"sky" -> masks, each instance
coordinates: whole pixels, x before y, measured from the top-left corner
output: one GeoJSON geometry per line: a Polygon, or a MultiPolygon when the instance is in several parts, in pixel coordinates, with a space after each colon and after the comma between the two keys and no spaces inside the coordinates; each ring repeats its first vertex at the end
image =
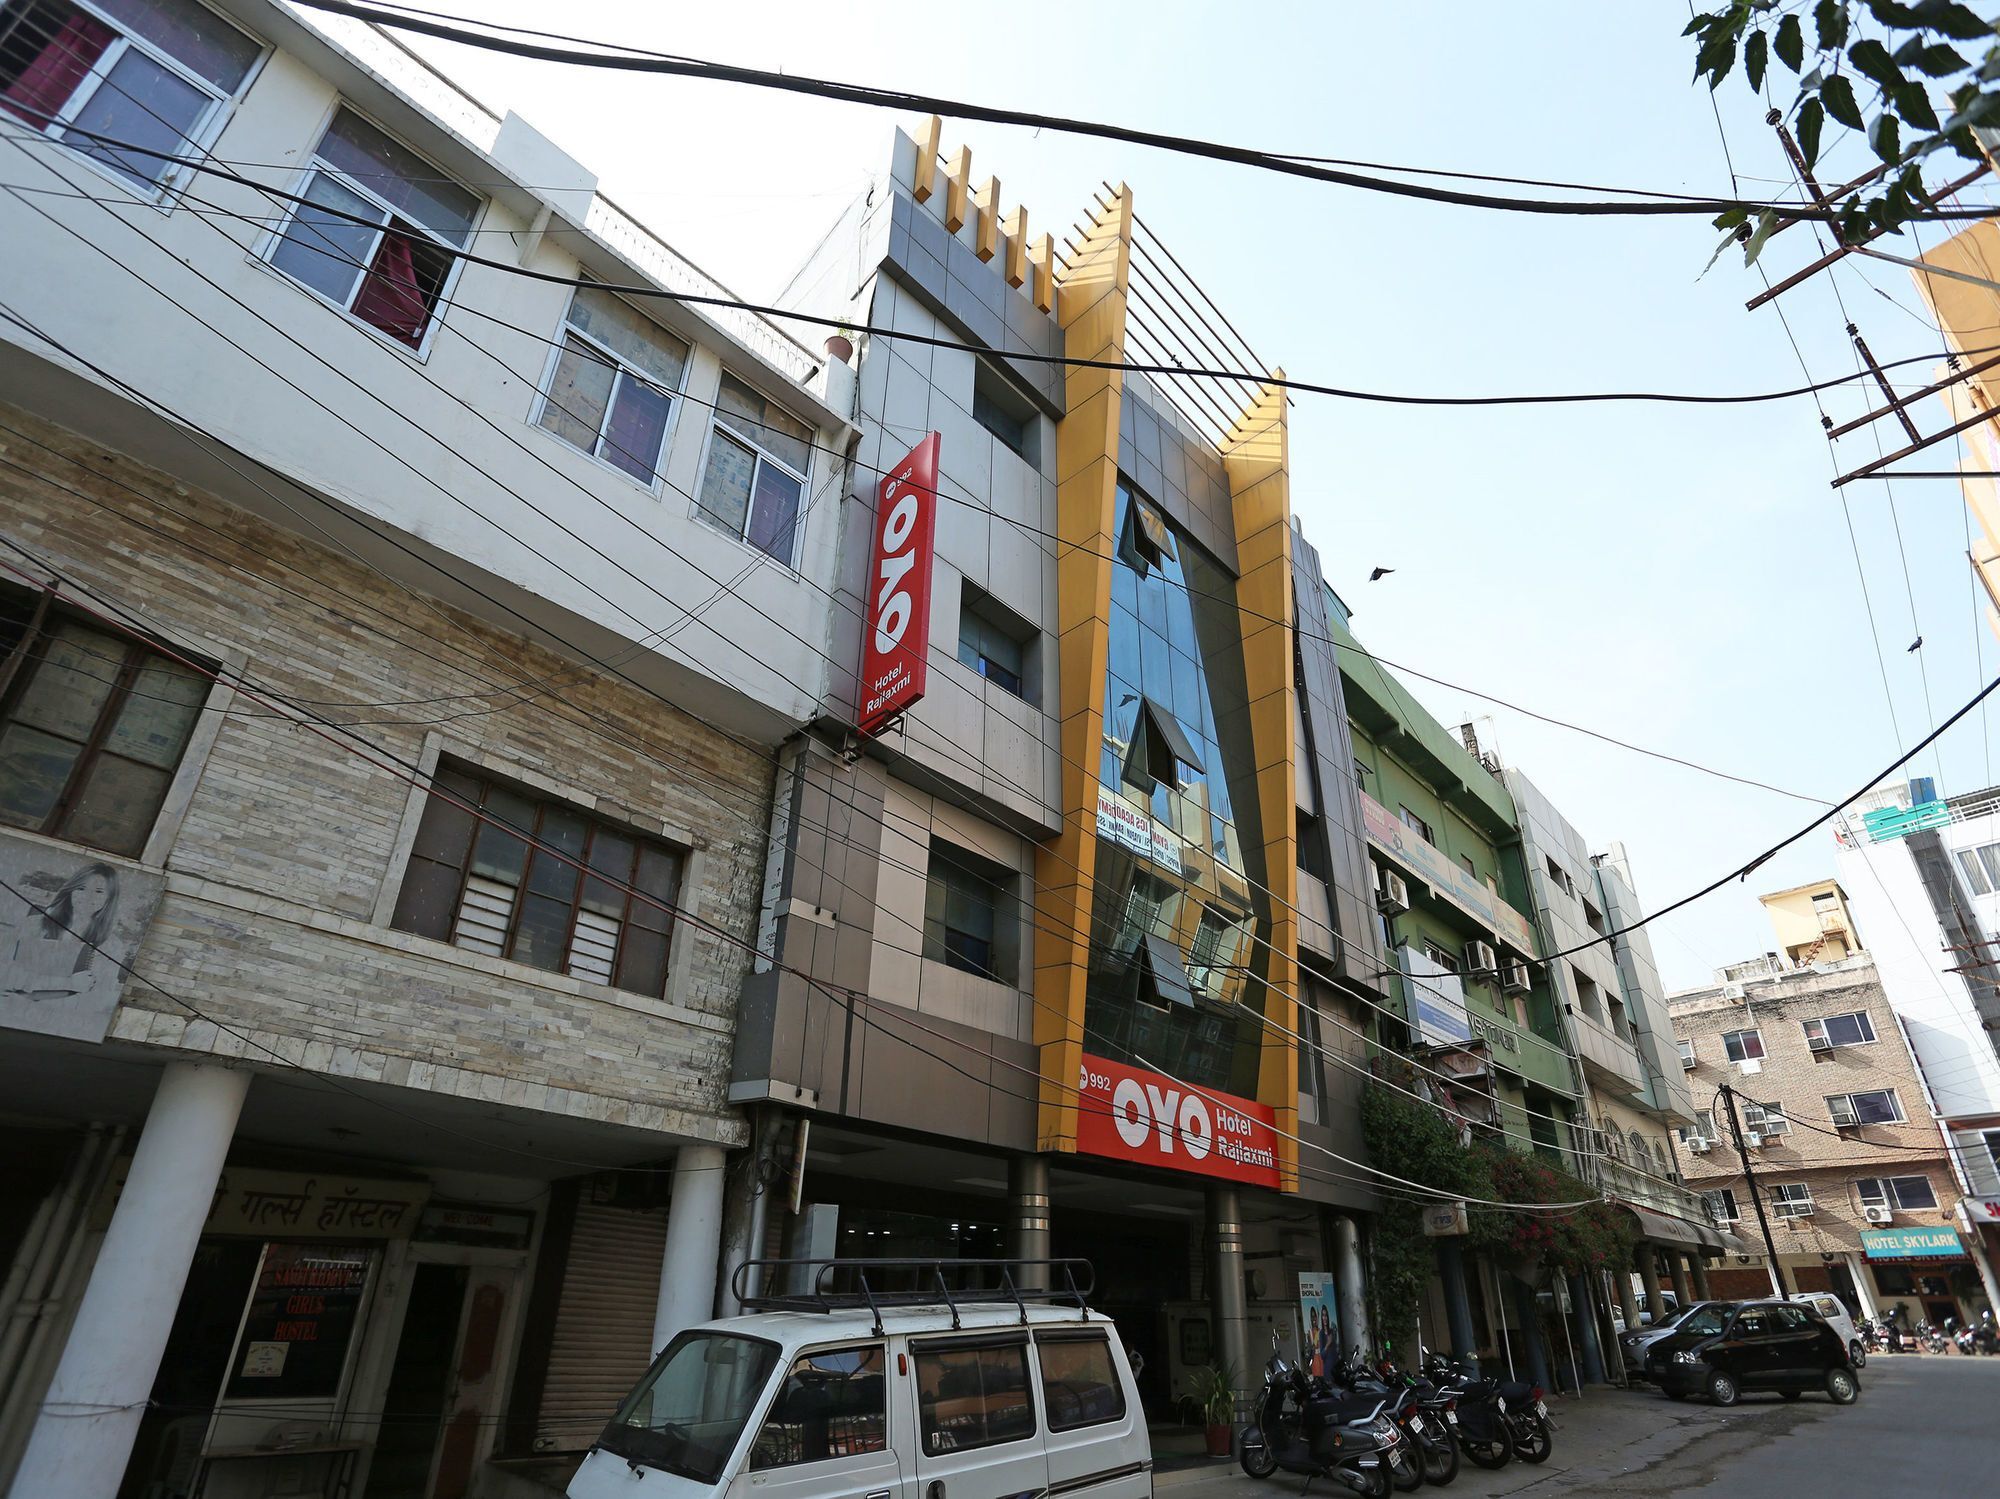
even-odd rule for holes
{"type": "MultiPolygon", "coordinates": [[[[1473,409],[1391,406],[1301,395],[1292,411],[1292,501],[1364,643],[1384,658],[1616,737],[1816,798],[1846,798],[2000,672],[1965,555],[1964,508],[1952,481],[1858,482],[1841,494],[1813,398],[1732,407],[1607,404],[1473,409]]],[[[1693,83],[1685,0],[1540,0],[1514,6],[1070,1],[1056,10],[825,0],[686,6],[615,0],[431,0],[505,24],[1296,153],[1708,196],[1789,192],[1782,148],[1738,74],[1714,98],[1693,83]]],[[[1102,140],[947,120],[944,133],[1044,229],[1079,219],[1101,179],[1130,183],[1138,212],[1264,356],[1296,379],[1408,394],[1777,390],[1854,372],[1850,318],[1884,363],[1941,349],[1907,270],[1854,257],[1754,314],[1742,305],[1763,283],[1733,250],[1703,274],[1719,236],[1704,219],[1548,217],[1415,202],[1102,140]]],[[[736,85],[568,68],[413,38],[419,50],[492,107],[516,111],[597,174],[603,191],[744,297],[772,296],[917,117],[736,85]]],[[[1596,848],[1623,841],[1648,909],[1673,902],[1798,830],[1823,808],[1641,756],[1408,677],[1410,691],[1448,726],[1477,719],[1482,744],[1530,776],[1596,848]]],[[[1775,945],[1755,895],[1833,874],[1833,836],[1822,827],[1741,881],[1651,925],[1655,955],[1671,989],[1775,945]]],[[[1971,715],[1914,765],[1950,792],[1993,784],[1989,725],[1971,715]]],[[[1776,279],[1817,254],[1803,225],[1773,239],[1761,262],[1776,279]]],[[[1823,181],[1855,177],[1873,161],[1852,138],[1830,146],[1823,181]]],[[[1836,447],[1843,470],[1878,456],[1867,428],[1836,447]]],[[[1867,408],[1853,385],[1821,398],[1836,423],[1867,408]]],[[[1894,373],[1906,389],[1933,378],[1928,360],[1894,373]]],[[[1950,468],[1956,445],[1944,443],[1916,466],[1950,468]]],[[[1946,423],[1932,400],[1916,416],[1927,431],[1946,423]]]]}

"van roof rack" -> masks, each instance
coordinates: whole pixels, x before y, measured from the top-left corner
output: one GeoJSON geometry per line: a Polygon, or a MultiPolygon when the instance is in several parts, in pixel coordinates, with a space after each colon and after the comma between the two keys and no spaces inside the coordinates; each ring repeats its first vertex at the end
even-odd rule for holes
{"type": "Polygon", "coordinates": [[[874,1315],[874,1333],[882,1334],[884,1309],[943,1305],[950,1310],[954,1330],[961,1328],[961,1308],[978,1305],[1013,1305],[1025,1325],[1029,1303],[1073,1306],[1089,1321],[1087,1298],[1094,1290],[1094,1271],[1088,1259],[877,1258],[750,1259],[736,1267],[731,1288],[736,1301],[748,1310],[829,1313],[866,1307],[874,1315]],[[811,1288],[802,1292],[749,1291],[749,1287],[801,1281],[811,1288]]]}

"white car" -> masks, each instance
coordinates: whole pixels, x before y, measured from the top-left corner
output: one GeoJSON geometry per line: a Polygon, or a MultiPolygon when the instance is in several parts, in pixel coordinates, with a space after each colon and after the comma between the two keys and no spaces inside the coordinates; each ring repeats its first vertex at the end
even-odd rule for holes
{"type": "Polygon", "coordinates": [[[956,1291],[927,1305],[876,1290],[873,1309],[858,1294],[759,1298],[762,1310],[697,1326],[673,1338],[613,1417],[566,1489],[570,1499],[736,1499],[908,1499],[1061,1493],[1088,1488],[1092,1499],[1150,1499],[1152,1461],[1146,1425],[1126,1353],[1110,1319],[1080,1308],[956,1291]]]}
{"type": "Polygon", "coordinates": [[[1826,1292],[1803,1292],[1794,1294],[1787,1299],[1806,1306],[1834,1329],[1848,1349],[1854,1366],[1857,1370],[1865,1365],[1866,1350],[1843,1303],[1835,1296],[1826,1292]]]}

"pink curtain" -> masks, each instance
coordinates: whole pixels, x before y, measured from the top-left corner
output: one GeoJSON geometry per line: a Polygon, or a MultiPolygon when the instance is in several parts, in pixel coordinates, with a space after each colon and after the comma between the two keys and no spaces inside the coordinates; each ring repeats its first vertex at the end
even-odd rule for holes
{"type": "Polygon", "coordinates": [[[430,312],[417,279],[409,236],[392,227],[387,231],[352,310],[356,316],[412,347],[420,347],[430,312]]]}
{"type": "Polygon", "coordinates": [[[114,38],[115,32],[93,17],[80,12],[69,20],[0,96],[0,102],[38,127],[45,127],[61,109],[114,38]]]}

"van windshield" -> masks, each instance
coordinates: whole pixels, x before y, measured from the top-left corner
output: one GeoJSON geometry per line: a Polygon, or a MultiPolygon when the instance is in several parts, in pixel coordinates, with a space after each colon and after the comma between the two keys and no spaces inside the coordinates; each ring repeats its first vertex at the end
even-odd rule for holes
{"type": "Polygon", "coordinates": [[[597,1444],[609,1453],[706,1484],[716,1482],[770,1379],[780,1349],[773,1343],[737,1335],[695,1331],[679,1334],[661,1354],[612,1419],[597,1444]]]}

